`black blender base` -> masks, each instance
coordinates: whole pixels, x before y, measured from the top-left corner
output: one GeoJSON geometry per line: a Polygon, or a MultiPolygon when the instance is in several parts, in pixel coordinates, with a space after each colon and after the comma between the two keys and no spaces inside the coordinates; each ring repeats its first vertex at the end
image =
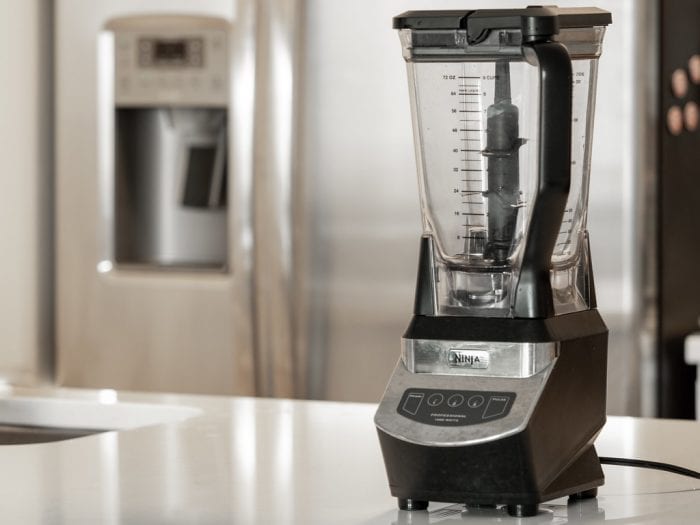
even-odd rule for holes
{"type": "MultiPolygon", "coordinates": [[[[569,495],[569,501],[577,501],[597,497],[597,487],[603,484],[604,480],[601,467],[594,447],[590,446],[587,450],[550,484],[536,501],[524,502],[520,497],[518,502],[500,500],[491,493],[488,497],[490,501],[479,501],[480,496],[476,493],[465,494],[468,507],[487,508],[494,508],[499,505],[505,505],[508,515],[516,517],[529,517],[537,515],[540,503],[569,495]]],[[[404,498],[398,497],[398,505],[401,510],[424,510],[429,506],[429,501],[422,499],[404,498]]],[[[452,498],[442,498],[438,496],[434,501],[448,501],[459,503],[452,498]]]]}

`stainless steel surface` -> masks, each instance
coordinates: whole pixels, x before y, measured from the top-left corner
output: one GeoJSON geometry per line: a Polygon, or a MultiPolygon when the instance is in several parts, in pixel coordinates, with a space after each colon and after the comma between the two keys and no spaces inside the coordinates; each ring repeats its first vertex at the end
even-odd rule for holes
{"type": "Polygon", "coordinates": [[[634,29],[630,44],[635,51],[636,77],[633,104],[633,136],[636,147],[632,158],[635,180],[630,183],[633,196],[631,231],[633,242],[627,245],[627,257],[636,262],[630,269],[633,286],[632,314],[628,324],[629,333],[637,335],[628,339],[624,352],[630,362],[640,370],[639,400],[637,405],[629,413],[650,416],[656,415],[657,363],[656,347],[657,319],[656,307],[658,294],[657,285],[658,263],[657,244],[649,240],[657,238],[656,230],[658,222],[656,181],[658,176],[656,123],[659,117],[658,80],[659,73],[658,56],[659,35],[658,20],[658,3],[647,0],[634,6],[634,29]]]}
{"type": "Polygon", "coordinates": [[[253,200],[255,241],[254,246],[255,341],[256,385],[258,395],[288,397],[307,395],[305,375],[306,353],[302,330],[307,318],[303,286],[305,269],[299,257],[310,237],[303,215],[304,178],[297,169],[297,147],[300,89],[298,46],[302,36],[303,1],[299,0],[248,0],[255,12],[256,27],[256,90],[254,159],[254,191],[253,200]]]}
{"type": "Polygon", "coordinates": [[[472,376],[525,378],[537,374],[553,363],[558,356],[559,344],[555,342],[543,343],[514,343],[458,341],[418,340],[403,338],[402,343],[402,360],[407,370],[413,373],[427,373],[472,376]],[[477,366],[471,361],[466,365],[454,364],[454,354],[462,352],[467,358],[480,357],[484,362],[477,366]]]}
{"type": "Polygon", "coordinates": [[[465,382],[464,378],[456,375],[414,374],[408,371],[401,360],[397,364],[375,416],[375,423],[379,429],[400,440],[422,445],[443,447],[472,445],[500,439],[522,431],[525,427],[553,368],[556,364],[556,359],[552,364],[537,374],[526,378],[516,378],[471,377],[465,382]],[[509,413],[505,417],[482,424],[463,426],[443,426],[419,424],[398,413],[398,408],[403,394],[407,388],[434,388],[448,390],[463,390],[467,384],[469,389],[487,392],[504,391],[517,393],[509,413]]]}
{"type": "MultiPolygon", "coordinates": [[[[347,400],[379,400],[399,350],[399,336],[405,331],[412,309],[420,224],[407,85],[398,39],[391,27],[391,17],[408,9],[466,9],[483,7],[483,1],[381,1],[358,0],[349,5],[309,0],[306,8],[302,74],[303,96],[300,135],[300,163],[310,195],[310,280],[306,288],[310,299],[310,351],[315,369],[311,381],[313,397],[347,400]],[[342,18],[343,23],[327,23],[342,18]]],[[[610,329],[608,409],[612,414],[640,414],[640,345],[637,324],[643,313],[635,304],[641,266],[648,262],[637,254],[645,239],[636,228],[637,217],[649,212],[646,204],[638,199],[641,166],[649,166],[645,158],[653,153],[653,137],[646,136],[654,120],[654,100],[646,86],[647,66],[654,61],[647,25],[653,15],[653,1],[603,0],[594,5],[612,12],[614,22],[606,33],[606,51],[600,59],[591,177],[589,219],[592,256],[599,309],[610,329]]],[[[522,7],[522,2],[503,0],[498,7],[522,7]]],[[[580,5],[574,0],[557,3],[562,7],[580,5]]]]}
{"type": "Polygon", "coordinates": [[[53,149],[53,2],[49,0],[31,0],[18,3],[10,2],[0,4],[0,61],[3,65],[3,79],[0,85],[0,139],[3,168],[0,180],[0,244],[2,251],[0,262],[0,381],[29,386],[49,382],[53,375],[53,314],[53,190],[54,182],[52,165],[53,149]]]}
{"type": "Polygon", "coordinates": [[[656,27],[656,2],[645,0],[640,2],[617,1],[604,3],[612,8],[616,29],[608,33],[607,38],[614,34],[615,44],[609,47],[613,52],[603,59],[599,73],[598,106],[594,152],[598,169],[593,168],[590,219],[593,252],[592,256],[599,307],[610,330],[608,361],[608,412],[615,414],[653,416],[654,385],[651,378],[654,373],[652,331],[645,328],[653,318],[648,297],[654,282],[650,268],[654,266],[652,237],[647,225],[653,223],[655,205],[650,198],[650,177],[654,176],[656,148],[655,123],[657,116],[656,79],[656,55],[659,42],[656,27]]]}
{"type": "Polygon", "coordinates": [[[109,35],[114,35],[114,99],[117,106],[125,107],[181,106],[190,107],[227,106],[230,78],[229,70],[228,44],[231,28],[226,19],[209,16],[179,16],[175,14],[162,15],[122,16],[106,21],[105,28],[109,35]],[[158,49],[161,54],[171,54],[175,57],[159,58],[158,49]]]}
{"type": "Polygon", "coordinates": [[[302,94],[300,127],[298,131],[300,172],[304,174],[309,210],[307,281],[304,292],[309,296],[309,396],[319,399],[378,401],[400,353],[400,338],[411,315],[420,227],[418,199],[404,63],[399,56],[400,44],[391,26],[391,17],[404,10],[421,6],[407,2],[373,2],[365,0],[342,4],[317,0],[309,0],[304,17],[305,36],[302,46],[302,94]]]}
{"type": "Polygon", "coordinates": [[[229,22],[225,19],[208,16],[120,16],[109,20],[99,35],[100,103],[109,107],[103,109],[100,130],[105,148],[102,154],[110,159],[103,166],[100,191],[100,217],[104,218],[102,232],[108,249],[99,264],[102,271],[116,264],[150,265],[154,269],[227,269],[229,252],[226,197],[228,142],[228,102],[230,90],[229,22]]]}
{"type": "Polygon", "coordinates": [[[61,0],[56,3],[56,61],[57,81],[56,104],[57,273],[57,320],[58,383],[66,385],[129,388],[147,390],[250,394],[255,393],[252,312],[252,153],[254,73],[250,42],[254,38],[248,12],[225,0],[201,2],[153,0],[148,2],[127,0],[116,3],[105,0],[87,3],[76,0],[61,0]],[[227,136],[229,169],[227,229],[229,233],[227,252],[230,273],[122,271],[99,263],[105,260],[109,239],[103,232],[105,203],[98,200],[100,184],[107,182],[112,159],[109,126],[114,107],[110,100],[111,60],[97,44],[107,21],[126,15],[164,15],[173,13],[211,16],[238,23],[229,43],[230,76],[228,117],[235,132],[227,136]]]}
{"type": "Polygon", "coordinates": [[[227,174],[225,169],[227,112],[224,108],[178,108],[157,106],[149,108],[116,107],[115,168],[104,179],[106,183],[100,190],[105,196],[99,201],[115,210],[105,210],[99,216],[114,218],[114,224],[104,224],[103,231],[112,240],[110,253],[104,253],[100,265],[110,264],[125,265],[132,264],[151,265],[154,270],[161,268],[207,268],[226,271],[228,255],[227,206],[210,205],[211,195],[205,204],[187,205],[187,186],[207,181],[207,193],[220,197],[221,185],[227,174]],[[190,166],[195,149],[212,152],[214,162],[212,166],[190,166]],[[218,178],[218,192],[211,190],[218,178]],[[209,169],[210,174],[194,172],[209,169]]]}

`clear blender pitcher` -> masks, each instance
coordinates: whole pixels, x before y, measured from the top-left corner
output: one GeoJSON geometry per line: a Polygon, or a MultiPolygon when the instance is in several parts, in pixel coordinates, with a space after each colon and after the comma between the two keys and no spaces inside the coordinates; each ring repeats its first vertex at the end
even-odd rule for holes
{"type": "Polygon", "coordinates": [[[584,16],[576,9],[558,9],[558,21],[563,21],[555,40],[564,45],[563,57],[527,44],[530,37],[535,41],[539,31],[552,31],[546,27],[522,31],[523,19],[513,14],[512,21],[497,18],[497,31],[488,26],[495,19],[485,10],[470,16],[455,12],[455,20],[446,22],[450,12],[435,14],[435,30],[431,30],[429,13],[416,12],[416,18],[404,17],[395,19],[408,69],[424,236],[429,246],[423,256],[432,258],[432,291],[437,310],[431,315],[498,317],[543,317],[585,310],[594,306],[592,279],[586,221],[597,64],[606,24],[597,24],[595,10],[584,16]],[[572,83],[571,100],[565,83],[572,83]]]}

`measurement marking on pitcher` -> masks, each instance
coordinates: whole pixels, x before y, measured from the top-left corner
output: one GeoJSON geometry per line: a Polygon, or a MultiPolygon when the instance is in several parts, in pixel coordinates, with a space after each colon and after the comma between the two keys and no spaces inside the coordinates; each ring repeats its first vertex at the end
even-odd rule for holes
{"type": "Polygon", "coordinates": [[[467,253],[469,240],[484,240],[480,237],[472,234],[473,228],[482,226],[484,214],[483,191],[483,164],[484,160],[481,154],[483,137],[482,122],[483,113],[482,102],[481,76],[464,74],[458,76],[457,89],[451,88],[450,92],[457,97],[457,108],[453,107],[451,111],[459,124],[454,130],[459,134],[457,138],[462,145],[452,151],[460,153],[460,166],[453,169],[463,175],[459,180],[459,191],[456,187],[454,191],[461,196],[461,209],[455,209],[455,215],[461,216],[465,222],[460,224],[464,231],[457,237],[464,241],[463,253],[467,253]]]}

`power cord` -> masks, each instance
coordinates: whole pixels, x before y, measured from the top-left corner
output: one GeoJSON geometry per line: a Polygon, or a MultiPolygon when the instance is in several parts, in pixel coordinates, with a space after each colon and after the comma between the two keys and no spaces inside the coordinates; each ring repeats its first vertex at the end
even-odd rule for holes
{"type": "Polygon", "coordinates": [[[623,466],[627,466],[659,470],[686,476],[697,479],[700,479],[700,472],[695,471],[687,468],[671,464],[653,461],[627,458],[605,457],[600,457],[599,459],[601,464],[623,466]]]}

